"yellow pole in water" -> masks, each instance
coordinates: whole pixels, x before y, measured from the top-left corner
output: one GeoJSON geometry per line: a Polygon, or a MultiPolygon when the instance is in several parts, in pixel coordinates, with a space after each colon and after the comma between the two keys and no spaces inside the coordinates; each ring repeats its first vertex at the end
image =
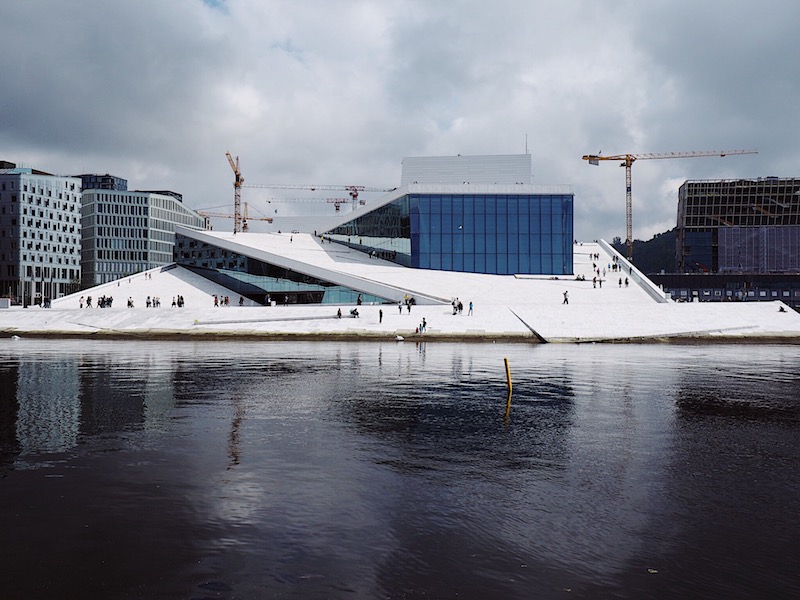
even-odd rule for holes
{"type": "Polygon", "coordinates": [[[512,393],[512,389],[513,389],[508,358],[506,356],[504,359],[506,371],[507,379],[508,394],[506,410],[506,417],[508,417],[510,413],[512,393]]]}

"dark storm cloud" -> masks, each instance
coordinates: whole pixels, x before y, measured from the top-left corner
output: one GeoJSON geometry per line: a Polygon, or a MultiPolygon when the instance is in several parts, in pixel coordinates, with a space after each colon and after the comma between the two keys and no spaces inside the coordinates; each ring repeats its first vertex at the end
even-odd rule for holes
{"type": "Polygon", "coordinates": [[[159,149],[173,137],[182,136],[192,121],[194,110],[203,103],[206,81],[221,64],[220,44],[209,36],[203,37],[202,26],[192,14],[180,15],[165,8],[147,11],[147,3],[82,2],[78,10],[69,3],[35,1],[14,4],[5,9],[0,30],[4,48],[16,48],[16,52],[3,51],[1,60],[6,81],[12,84],[0,87],[0,96],[7,118],[0,134],[5,146],[42,147],[74,154],[100,155],[109,153],[145,161],[149,155],[162,159],[159,149]]]}

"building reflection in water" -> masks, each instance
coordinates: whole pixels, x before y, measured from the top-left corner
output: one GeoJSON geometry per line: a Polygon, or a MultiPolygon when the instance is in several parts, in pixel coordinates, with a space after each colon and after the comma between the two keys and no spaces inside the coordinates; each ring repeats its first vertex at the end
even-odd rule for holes
{"type": "Polygon", "coordinates": [[[137,355],[134,359],[116,354],[106,358],[96,355],[87,358],[71,352],[44,359],[17,361],[0,366],[0,473],[11,468],[19,457],[65,452],[76,446],[82,437],[134,429],[164,429],[174,404],[174,367],[172,362],[153,355],[137,355]]]}

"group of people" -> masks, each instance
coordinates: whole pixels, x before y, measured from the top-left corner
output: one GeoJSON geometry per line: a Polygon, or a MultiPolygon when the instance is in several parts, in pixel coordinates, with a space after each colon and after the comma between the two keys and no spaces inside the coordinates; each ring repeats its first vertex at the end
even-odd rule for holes
{"type": "MultiPolygon", "coordinates": [[[[111,308],[113,303],[113,296],[100,296],[97,300],[97,308],[111,308]]],[[[93,302],[92,296],[87,296],[85,299],[82,295],[79,300],[79,305],[81,309],[85,307],[88,308],[93,308],[92,302],[93,302]]]]}
{"type": "Polygon", "coordinates": [[[229,296],[220,296],[216,295],[213,295],[214,301],[214,307],[226,306],[224,307],[230,306],[230,301],[229,296]]]}
{"type": "MultiPolygon", "coordinates": [[[[457,297],[452,299],[451,303],[453,312],[452,311],[452,315],[463,314],[463,303],[457,297]]],[[[472,315],[474,307],[472,301],[470,301],[468,307],[468,315],[472,315]]]]}
{"type": "Polygon", "coordinates": [[[406,306],[407,311],[410,315],[412,305],[416,304],[415,298],[405,294],[403,301],[398,304],[398,309],[400,314],[402,314],[403,306],[406,306]]]}

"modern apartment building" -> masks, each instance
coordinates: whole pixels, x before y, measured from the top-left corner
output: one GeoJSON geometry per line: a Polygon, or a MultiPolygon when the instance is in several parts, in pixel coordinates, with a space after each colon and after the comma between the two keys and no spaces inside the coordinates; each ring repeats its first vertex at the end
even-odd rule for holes
{"type": "Polygon", "coordinates": [[[81,275],[80,262],[81,226],[80,218],[81,196],[81,180],[75,177],[59,176],[31,168],[21,167],[6,161],[0,161],[0,295],[26,305],[39,303],[77,290],[81,275]]]}

